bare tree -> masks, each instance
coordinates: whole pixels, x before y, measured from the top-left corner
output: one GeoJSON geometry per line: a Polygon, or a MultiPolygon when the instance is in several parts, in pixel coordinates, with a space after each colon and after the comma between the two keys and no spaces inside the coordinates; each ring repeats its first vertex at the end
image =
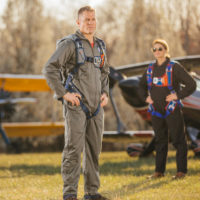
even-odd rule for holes
{"type": "Polygon", "coordinates": [[[34,63],[37,58],[37,51],[40,46],[40,36],[42,28],[42,6],[39,0],[27,1],[29,0],[8,0],[7,7],[5,12],[3,16],[3,21],[6,28],[5,28],[3,36],[7,46],[9,46],[9,50],[7,49],[6,59],[12,59],[12,67],[11,71],[15,73],[34,73],[34,63]]]}
{"type": "Polygon", "coordinates": [[[199,31],[200,19],[200,7],[199,0],[175,0],[177,1],[171,0],[163,0],[165,4],[162,4],[162,9],[165,8],[165,13],[164,11],[165,16],[169,19],[171,25],[172,24],[173,26],[175,31],[179,32],[179,37],[182,47],[186,53],[187,55],[192,54],[198,54],[200,53],[200,49],[199,45],[200,41],[199,37],[200,29],[199,31]]]}

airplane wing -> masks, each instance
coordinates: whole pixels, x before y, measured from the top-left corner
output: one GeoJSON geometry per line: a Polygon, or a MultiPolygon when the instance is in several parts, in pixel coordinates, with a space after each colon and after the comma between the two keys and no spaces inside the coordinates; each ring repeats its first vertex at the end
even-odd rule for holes
{"type": "Polygon", "coordinates": [[[36,99],[34,98],[10,98],[6,99],[0,99],[0,105],[13,104],[23,104],[36,103],[36,99]]]}
{"type": "MultiPolygon", "coordinates": [[[[127,76],[132,76],[139,75],[143,74],[145,70],[148,66],[151,63],[155,61],[148,61],[146,62],[139,63],[126,65],[123,66],[115,67],[115,71],[116,70],[121,73],[126,75],[127,76]]],[[[172,58],[172,60],[173,60],[180,62],[189,72],[192,69],[200,69],[200,55],[191,55],[193,56],[188,56],[172,58]]]]}
{"type": "Polygon", "coordinates": [[[64,123],[62,122],[18,122],[14,123],[2,123],[2,126],[6,133],[9,138],[16,137],[27,137],[42,136],[57,135],[64,134],[64,123]]]}
{"type": "MultiPolygon", "coordinates": [[[[40,136],[59,135],[64,134],[64,122],[14,122],[10,123],[3,123],[2,126],[6,133],[9,138],[18,137],[35,137],[40,136]]],[[[103,141],[110,142],[130,143],[130,141],[137,142],[146,142],[150,140],[151,140],[155,133],[151,130],[144,130],[142,131],[126,131],[122,133],[117,133],[117,131],[104,131],[103,136],[103,141]]]]}
{"type": "Polygon", "coordinates": [[[126,131],[122,133],[118,133],[115,131],[104,131],[103,136],[103,140],[104,142],[119,143],[123,143],[128,144],[132,142],[142,143],[147,142],[149,142],[154,136],[154,131],[152,130],[135,130],[137,131],[129,130],[131,131],[126,131]]]}
{"type": "Polygon", "coordinates": [[[10,74],[0,74],[0,88],[10,92],[27,92],[46,91],[50,91],[49,85],[48,87],[45,77],[41,75],[28,75],[10,74]]]}
{"type": "MultiPolygon", "coordinates": [[[[47,84],[46,80],[43,75],[29,75],[9,74],[0,74],[0,88],[4,89],[5,91],[14,92],[28,92],[45,91],[49,91],[51,90],[47,84]]],[[[116,70],[127,76],[141,75],[147,67],[152,61],[149,61],[140,63],[121,66],[115,68],[115,71],[116,70]]],[[[179,61],[186,69],[190,71],[192,69],[196,68],[200,69],[200,55],[196,55],[192,56],[186,56],[182,57],[172,58],[172,60],[179,61]]]]}

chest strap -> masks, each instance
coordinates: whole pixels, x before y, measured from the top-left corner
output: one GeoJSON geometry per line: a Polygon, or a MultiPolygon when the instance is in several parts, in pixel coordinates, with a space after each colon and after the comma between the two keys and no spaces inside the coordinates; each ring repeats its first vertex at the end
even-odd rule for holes
{"type": "MultiPolygon", "coordinates": [[[[153,78],[153,74],[154,66],[155,63],[151,63],[148,67],[147,72],[147,78],[148,92],[150,96],[150,91],[152,87],[153,82],[155,86],[162,87],[168,87],[169,90],[171,94],[175,93],[175,90],[173,89],[172,82],[172,75],[174,62],[170,61],[167,66],[166,69],[166,71],[163,77],[156,78],[158,79],[153,78]]],[[[154,106],[151,104],[149,104],[148,112],[152,113],[150,114],[161,118],[165,118],[169,115],[175,110],[176,106],[180,106],[181,107],[182,105],[180,100],[173,100],[168,103],[165,108],[166,111],[164,115],[163,115],[155,110],[154,106]]]]}

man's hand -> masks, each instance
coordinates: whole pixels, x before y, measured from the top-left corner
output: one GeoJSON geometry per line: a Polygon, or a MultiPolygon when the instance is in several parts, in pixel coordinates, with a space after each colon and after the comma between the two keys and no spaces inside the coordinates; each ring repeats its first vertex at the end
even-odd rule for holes
{"type": "Polygon", "coordinates": [[[172,93],[174,94],[171,94],[167,96],[166,97],[166,101],[169,102],[175,100],[179,99],[178,98],[176,94],[177,93],[172,93]]]}
{"type": "Polygon", "coordinates": [[[81,99],[81,95],[77,93],[73,93],[67,92],[63,97],[64,101],[65,99],[66,101],[71,103],[73,107],[75,104],[75,106],[79,106],[80,104],[79,98],[80,99],[81,99]]]}
{"type": "Polygon", "coordinates": [[[145,102],[149,104],[153,104],[153,101],[150,96],[148,96],[145,101],[145,102]]]}
{"type": "Polygon", "coordinates": [[[101,107],[102,107],[106,106],[108,102],[108,97],[106,93],[103,93],[101,96],[101,100],[100,98],[101,101],[101,105],[100,103],[101,107]]]}

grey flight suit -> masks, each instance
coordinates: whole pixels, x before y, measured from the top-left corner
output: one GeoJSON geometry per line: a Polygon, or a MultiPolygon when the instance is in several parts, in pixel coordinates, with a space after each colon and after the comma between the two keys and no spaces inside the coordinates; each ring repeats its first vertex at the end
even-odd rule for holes
{"type": "MultiPolygon", "coordinates": [[[[99,156],[101,149],[103,126],[103,108],[101,108],[97,116],[87,119],[85,114],[80,106],[76,107],[65,101],[64,100],[63,108],[64,106],[65,128],[65,144],[63,152],[62,166],[61,170],[64,183],[63,196],[71,194],[77,195],[78,184],[81,167],[81,153],[83,150],[83,163],[84,185],[85,193],[96,194],[100,185],[99,176],[99,156]]],[[[109,67],[107,63],[107,59],[105,59],[105,64],[101,70],[91,62],[85,62],[74,76],[73,82],[85,97],[81,100],[87,106],[91,113],[94,113],[98,106],[102,94],[105,93],[108,95],[109,89],[109,80],[108,82],[109,67]]],[[[76,63],[75,52],[75,45],[71,38],[74,35],[70,35],[67,39],[62,42],[48,61],[43,70],[45,76],[49,85],[55,92],[58,98],[63,97],[67,92],[63,85],[63,81],[60,78],[60,69],[62,72],[62,76],[65,81],[69,72],[73,69],[76,63]]],[[[81,39],[83,46],[85,55],[89,57],[100,56],[100,50],[95,36],[94,39],[94,47],[92,48],[88,40],[77,30],[76,35],[81,39]]]]}

